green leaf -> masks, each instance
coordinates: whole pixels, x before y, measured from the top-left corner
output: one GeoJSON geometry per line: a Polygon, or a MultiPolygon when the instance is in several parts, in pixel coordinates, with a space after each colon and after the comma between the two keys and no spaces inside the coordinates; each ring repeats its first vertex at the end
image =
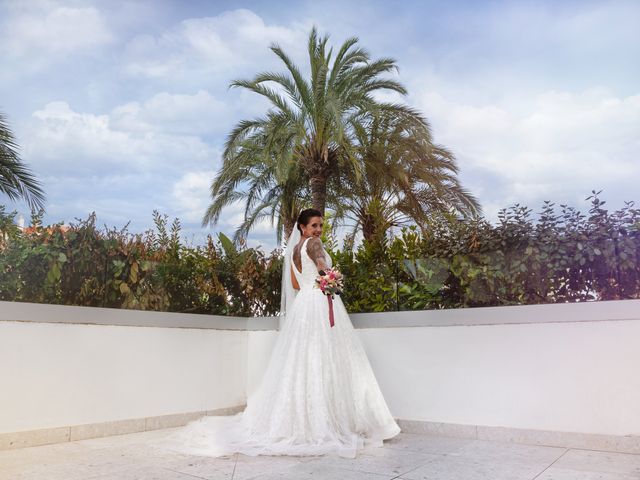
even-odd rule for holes
{"type": "Polygon", "coordinates": [[[61,274],[60,267],[58,263],[54,263],[51,270],[53,273],[55,280],[59,280],[61,276],[61,274]]]}
{"type": "Polygon", "coordinates": [[[219,233],[218,237],[221,245],[225,252],[228,257],[235,257],[238,253],[236,248],[232,241],[228,237],[222,233],[219,233]]]}
{"type": "Polygon", "coordinates": [[[131,283],[136,283],[138,279],[138,263],[134,261],[131,265],[129,277],[131,283]]]}

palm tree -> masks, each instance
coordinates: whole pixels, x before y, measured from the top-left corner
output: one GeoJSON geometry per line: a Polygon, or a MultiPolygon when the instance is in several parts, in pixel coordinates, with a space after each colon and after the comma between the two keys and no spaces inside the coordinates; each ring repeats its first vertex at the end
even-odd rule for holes
{"type": "Polygon", "coordinates": [[[310,76],[307,80],[288,55],[277,44],[269,47],[286,66],[285,73],[264,72],[255,76],[253,80],[238,80],[231,83],[231,87],[244,88],[265,97],[272,105],[263,117],[239,122],[229,135],[223,157],[223,166],[211,185],[212,202],[203,219],[203,225],[215,224],[223,207],[242,198],[246,201],[245,219],[250,221],[260,215],[279,215],[279,225],[289,225],[293,199],[308,191],[314,208],[324,212],[327,194],[327,181],[341,168],[348,168],[359,176],[360,168],[352,141],[352,133],[362,119],[373,111],[385,110],[389,115],[411,115],[411,111],[404,106],[379,102],[372,95],[378,91],[391,91],[406,95],[406,89],[395,80],[380,76],[396,70],[396,62],[388,57],[372,61],[368,52],[358,45],[358,38],[351,38],[343,43],[333,59],[333,49],[327,48],[328,36],[320,37],[314,27],[309,35],[308,46],[310,76]],[[254,194],[236,192],[246,178],[254,194]],[[277,206],[279,192],[290,196],[277,206]]]}
{"type": "Polygon", "coordinates": [[[4,115],[0,112],[0,192],[4,193],[10,199],[15,201],[20,198],[24,198],[32,210],[40,210],[44,208],[44,204],[45,198],[44,193],[36,179],[25,165],[21,161],[18,154],[18,148],[13,135],[6,122],[4,115]]]}
{"type": "Polygon", "coordinates": [[[362,174],[350,169],[344,169],[331,182],[331,193],[329,205],[336,211],[337,218],[351,221],[355,231],[361,229],[365,239],[370,240],[392,228],[415,222],[422,226],[435,213],[448,213],[458,216],[475,216],[481,211],[477,199],[462,187],[457,177],[458,169],[453,154],[443,147],[434,144],[428,123],[416,111],[406,115],[373,114],[355,130],[354,140],[362,174]]]}

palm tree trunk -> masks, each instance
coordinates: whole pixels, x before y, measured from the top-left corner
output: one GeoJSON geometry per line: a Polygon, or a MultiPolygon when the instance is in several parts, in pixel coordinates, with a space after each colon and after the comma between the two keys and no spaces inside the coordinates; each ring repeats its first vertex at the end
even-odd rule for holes
{"type": "Polygon", "coordinates": [[[381,201],[377,194],[373,194],[370,199],[366,204],[366,206],[361,209],[359,213],[360,220],[362,227],[363,236],[365,240],[373,241],[373,240],[386,232],[388,222],[386,221],[381,201]]]}
{"type": "Polygon", "coordinates": [[[318,210],[324,215],[326,201],[327,175],[322,173],[311,176],[310,181],[310,185],[312,200],[313,208],[318,210]]]}
{"type": "Polygon", "coordinates": [[[373,241],[385,235],[388,229],[388,223],[386,223],[384,218],[380,212],[373,213],[371,212],[367,212],[361,215],[361,219],[362,231],[364,240],[373,241]]]}
{"type": "Polygon", "coordinates": [[[362,224],[362,228],[363,236],[364,240],[371,241],[376,237],[376,226],[375,222],[371,216],[372,215],[367,214],[365,220],[364,218],[362,224]]]}

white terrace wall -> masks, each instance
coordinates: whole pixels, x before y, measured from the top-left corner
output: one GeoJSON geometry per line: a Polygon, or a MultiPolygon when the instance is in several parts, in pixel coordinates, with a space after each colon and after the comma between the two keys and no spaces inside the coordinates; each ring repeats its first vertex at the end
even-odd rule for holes
{"type": "MultiPolygon", "coordinates": [[[[640,300],[627,301],[419,312],[351,315],[391,410],[395,418],[457,424],[615,435],[640,435],[640,300]]],[[[260,379],[277,335],[274,319],[227,319],[216,317],[8,303],[0,301],[0,433],[13,432],[218,409],[243,404],[260,379]]]]}
{"type": "MultiPolygon", "coordinates": [[[[141,324],[141,312],[102,309],[0,303],[0,319],[20,317],[18,309],[39,315],[33,320],[75,317],[76,324],[20,321],[0,321],[0,433],[51,428],[219,409],[243,404],[245,399],[247,360],[247,331],[232,330],[81,324],[111,316],[119,323],[127,319],[131,325],[141,324]]],[[[182,318],[178,315],[155,313],[159,320],[180,326],[182,318]]]]}

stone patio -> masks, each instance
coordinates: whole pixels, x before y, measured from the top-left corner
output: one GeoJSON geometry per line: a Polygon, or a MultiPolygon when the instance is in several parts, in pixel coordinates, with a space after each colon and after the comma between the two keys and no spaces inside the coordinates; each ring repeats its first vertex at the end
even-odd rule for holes
{"type": "Polygon", "coordinates": [[[368,450],[355,459],[332,457],[253,457],[238,455],[221,458],[210,458],[161,452],[149,446],[172,430],[155,431],[28,448],[0,451],[0,480],[135,480],[192,480],[196,479],[217,480],[280,479],[401,480],[473,480],[636,480],[640,479],[640,455],[578,449],[527,445],[438,436],[403,433],[385,443],[384,448],[368,450]]]}

